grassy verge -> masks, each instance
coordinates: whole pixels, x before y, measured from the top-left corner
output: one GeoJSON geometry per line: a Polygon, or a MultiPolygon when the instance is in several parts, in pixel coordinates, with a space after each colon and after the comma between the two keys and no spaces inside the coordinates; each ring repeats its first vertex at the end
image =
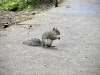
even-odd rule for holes
{"type": "Polygon", "coordinates": [[[4,10],[9,11],[7,10],[12,11],[18,11],[30,8],[32,8],[41,4],[51,2],[54,0],[0,0],[0,10],[4,10]]]}

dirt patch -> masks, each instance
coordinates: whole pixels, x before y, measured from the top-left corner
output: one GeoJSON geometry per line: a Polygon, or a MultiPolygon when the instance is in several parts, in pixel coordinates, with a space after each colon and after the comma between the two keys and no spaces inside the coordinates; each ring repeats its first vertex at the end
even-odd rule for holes
{"type": "Polygon", "coordinates": [[[28,20],[33,18],[34,16],[35,15],[39,13],[41,13],[41,11],[46,11],[52,7],[54,5],[52,4],[45,4],[47,5],[42,5],[32,9],[29,9],[17,12],[7,11],[0,11],[0,30],[1,30],[10,26],[11,25],[15,25],[16,23],[20,23],[20,22],[28,20]]]}

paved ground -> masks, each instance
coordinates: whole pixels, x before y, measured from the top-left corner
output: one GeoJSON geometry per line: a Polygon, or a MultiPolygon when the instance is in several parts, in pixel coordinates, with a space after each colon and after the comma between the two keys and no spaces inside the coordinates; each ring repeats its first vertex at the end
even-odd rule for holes
{"type": "Polygon", "coordinates": [[[100,1],[98,0],[66,0],[64,3],[57,8],[52,8],[51,10],[41,13],[37,15],[31,20],[26,21],[21,23],[19,23],[23,25],[14,26],[7,28],[8,29],[4,31],[0,31],[0,75],[100,75],[100,1]],[[60,42],[59,40],[54,41],[53,45],[57,46],[54,48],[46,48],[29,46],[21,44],[21,40],[22,41],[30,37],[37,37],[41,39],[41,34],[45,31],[52,30],[53,27],[57,27],[60,30],[61,34],[60,36],[61,38],[60,42]],[[30,29],[28,29],[29,24],[30,25],[34,26],[30,29]]]}

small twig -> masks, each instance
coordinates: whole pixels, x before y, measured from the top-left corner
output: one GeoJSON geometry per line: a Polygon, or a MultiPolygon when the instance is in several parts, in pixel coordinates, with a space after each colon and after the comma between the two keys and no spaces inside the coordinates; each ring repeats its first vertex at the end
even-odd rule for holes
{"type": "Polygon", "coordinates": [[[17,24],[20,25],[34,25],[32,24],[17,24]]]}

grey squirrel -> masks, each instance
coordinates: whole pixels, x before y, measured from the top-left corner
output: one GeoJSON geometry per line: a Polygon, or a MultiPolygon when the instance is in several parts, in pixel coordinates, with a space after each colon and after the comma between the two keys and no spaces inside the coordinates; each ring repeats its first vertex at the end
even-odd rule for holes
{"type": "MultiPolygon", "coordinates": [[[[48,32],[44,32],[42,36],[42,42],[40,39],[36,38],[31,38],[22,42],[24,44],[32,46],[38,46],[47,47],[51,47],[54,40],[59,39],[60,41],[60,36],[59,38],[60,33],[58,29],[57,28],[53,28],[53,30],[48,32]]],[[[54,45],[53,47],[55,47],[54,45]]]]}

